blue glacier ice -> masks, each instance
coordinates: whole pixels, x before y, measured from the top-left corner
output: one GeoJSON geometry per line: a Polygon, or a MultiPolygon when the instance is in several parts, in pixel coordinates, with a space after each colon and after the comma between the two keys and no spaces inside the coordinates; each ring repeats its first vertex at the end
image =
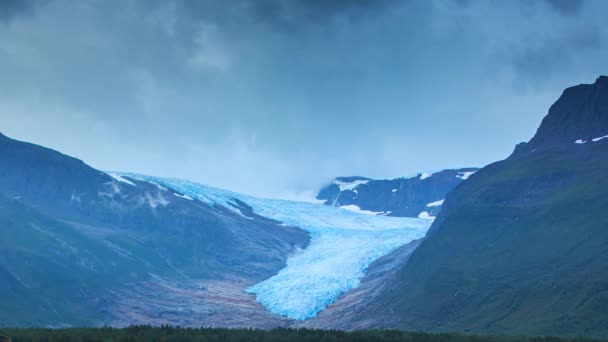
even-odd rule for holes
{"type": "Polygon", "coordinates": [[[274,313],[298,320],[304,320],[315,316],[343,294],[358,286],[368,267],[374,260],[411,241],[423,237],[432,222],[428,219],[393,217],[363,214],[331,206],[302,202],[283,200],[258,198],[183,180],[154,177],[123,173],[122,176],[149,181],[206,203],[220,205],[239,214],[239,210],[230,204],[236,199],[246,202],[259,215],[274,219],[286,225],[296,226],[309,232],[311,237],[309,246],[289,257],[286,266],[275,275],[246,289],[247,292],[255,294],[258,302],[274,313]]]}

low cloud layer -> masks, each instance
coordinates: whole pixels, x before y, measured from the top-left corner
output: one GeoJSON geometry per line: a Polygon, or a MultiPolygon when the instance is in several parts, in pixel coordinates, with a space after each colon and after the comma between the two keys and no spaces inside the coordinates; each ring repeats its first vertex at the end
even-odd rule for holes
{"type": "Polygon", "coordinates": [[[518,142],[529,139],[549,107],[566,86],[592,82],[608,69],[608,29],[604,23],[608,5],[605,1],[371,1],[287,1],[283,0],[201,1],[75,1],[59,0],[16,1],[0,1],[0,130],[13,137],[46,145],[77,157],[98,168],[179,177],[264,196],[284,196],[314,188],[336,175],[363,175],[373,177],[394,177],[451,167],[480,166],[506,156],[518,142]]]}

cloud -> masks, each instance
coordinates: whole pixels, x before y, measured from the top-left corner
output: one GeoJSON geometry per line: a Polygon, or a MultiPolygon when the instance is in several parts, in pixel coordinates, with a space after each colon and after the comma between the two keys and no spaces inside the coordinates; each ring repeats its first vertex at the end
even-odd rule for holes
{"type": "Polygon", "coordinates": [[[35,5],[32,1],[26,0],[4,0],[0,2],[0,21],[9,21],[15,17],[21,15],[25,15],[33,13],[35,5]]]}
{"type": "Polygon", "coordinates": [[[578,15],[582,11],[584,4],[584,0],[545,0],[551,8],[563,15],[569,16],[578,15]]]}
{"type": "Polygon", "coordinates": [[[396,6],[396,2],[388,0],[367,1],[363,0],[248,0],[233,1],[226,3],[211,1],[189,1],[177,1],[176,4],[182,13],[187,14],[194,18],[213,19],[227,24],[235,18],[246,18],[250,23],[259,24],[276,25],[283,28],[290,27],[294,28],[311,23],[316,24],[329,21],[336,16],[357,16],[370,15],[379,10],[396,6]]]}
{"type": "Polygon", "coordinates": [[[546,2],[434,1],[336,1],[272,0],[190,1],[182,0],[80,1],[57,0],[31,3],[27,9],[11,10],[11,25],[0,25],[0,126],[9,135],[43,144],[84,159],[96,167],[186,178],[261,195],[284,195],[290,188],[303,192],[337,175],[359,174],[374,177],[394,177],[447,167],[481,165],[506,156],[516,142],[530,138],[547,109],[566,86],[595,80],[597,74],[608,69],[604,1],[587,1],[575,16],[548,9],[546,2]]]}
{"type": "Polygon", "coordinates": [[[267,0],[265,1],[250,1],[248,6],[254,10],[253,13],[263,19],[273,23],[294,24],[296,25],[307,22],[312,22],[317,23],[329,20],[336,16],[347,16],[352,17],[373,14],[375,11],[394,6],[389,0],[368,1],[362,0],[298,0],[294,1],[274,0],[267,0]]]}
{"type": "Polygon", "coordinates": [[[206,25],[202,24],[200,30],[194,39],[194,43],[196,47],[196,51],[187,62],[195,68],[210,69],[220,71],[226,71],[229,67],[231,58],[227,50],[223,45],[222,41],[216,37],[218,33],[217,26],[208,24],[206,25]]]}

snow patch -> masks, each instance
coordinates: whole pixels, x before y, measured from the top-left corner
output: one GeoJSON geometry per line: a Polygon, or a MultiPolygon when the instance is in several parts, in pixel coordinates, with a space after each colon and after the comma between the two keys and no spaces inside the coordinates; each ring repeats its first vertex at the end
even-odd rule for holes
{"type": "Polygon", "coordinates": [[[356,205],[343,205],[345,206],[341,206],[340,208],[355,212],[368,215],[376,215],[384,213],[382,212],[375,212],[361,209],[361,208],[356,205]]]}
{"type": "Polygon", "coordinates": [[[426,207],[432,207],[441,206],[443,204],[444,200],[445,199],[443,199],[433,202],[427,204],[426,207]]]}
{"type": "Polygon", "coordinates": [[[159,193],[158,192],[156,196],[152,196],[150,193],[146,192],[145,199],[145,200],[149,206],[153,209],[157,208],[159,206],[163,206],[163,207],[167,206],[170,202],[166,199],[159,193]]]}
{"type": "Polygon", "coordinates": [[[168,191],[169,190],[165,187],[155,182],[147,181],[145,181],[155,186],[160,190],[164,191],[168,191]]]}
{"type": "Polygon", "coordinates": [[[178,197],[192,201],[193,199],[193,198],[187,195],[182,195],[177,193],[173,193],[174,196],[178,197]]]}
{"type": "Polygon", "coordinates": [[[430,177],[431,175],[431,174],[424,172],[423,172],[419,174],[419,178],[422,180],[430,177]]]}
{"type": "Polygon", "coordinates": [[[113,198],[117,195],[121,193],[120,187],[119,186],[117,182],[107,182],[103,184],[110,188],[108,192],[104,191],[102,192],[98,192],[98,196],[100,197],[113,198]]]}
{"type": "Polygon", "coordinates": [[[392,189],[392,192],[395,193],[399,190],[397,189],[392,189]]]}
{"type": "Polygon", "coordinates": [[[608,138],[608,135],[603,136],[594,138],[591,139],[586,141],[582,139],[578,139],[573,143],[578,144],[584,144],[590,141],[595,142],[601,141],[602,140],[608,138]]]}
{"type": "Polygon", "coordinates": [[[435,217],[430,215],[427,211],[422,211],[418,216],[418,218],[423,219],[430,220],[434,220],[435,218],[435,217]]]}
{"type": "MultiPolygon", "coordinates": [[[[80,203],[81,201],[80,197],[76,195],[74,193],[71,195],[70,202],[75,202],[80,203]]],[[[16,199],[20,198],[18,197],[16,198],[14,199],[16,199]]]]}
{"type": "Polygon", "coordinates": [[[120,182],[128,184],[132,186],[136,186],[135,184],[127,179],[116,173],[111,172],[107,172],[106,174],[116,180],[120,182]]]}
{"type": "Polygon", "coordinates": [[[464,180],[468,179],[471,175],[475,173],[475,171],[472,171],[468,172],[458,172],[457,177],[464,180]]]}
{"type": "Polygon", "coordinates": [[[332,183],[340,187],[340,191],[351,190],[351,191],[356,187],[362,184],[366,184],[370,181],[368,180],[357,180],[350,182],[346,182],[337,180],[332,183]]]}

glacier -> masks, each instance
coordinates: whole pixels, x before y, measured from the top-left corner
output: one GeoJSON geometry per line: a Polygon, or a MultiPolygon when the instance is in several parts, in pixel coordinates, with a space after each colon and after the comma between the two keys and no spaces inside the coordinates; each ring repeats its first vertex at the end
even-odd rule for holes
{"type": "Polygon", "coordinates": [[[313,203],[274,199],[265,199],[220,189],[197,183],[183,180],[155,177],[121,172],[121,176],[146,181],[163,186],[177,192],[182,196],[186,196],[211,205],[219,205],[238,214],[242,214],[233,200],[237,199],[252,207],[256,214],[279,221],[286,225],[299,227],[310,233],[311,240],[309,245],[288,258],[285,267],[272,277],[250,287],[244,291],[257,295],[255,299],[271,312],[298,320],[305,320],[315,316],[342,295],[358,286],[368,267],[374,260],[389,253],[399,247],[424,236],[432,221],[426,219],[397,217],[363,214],[336,207],[313,203]]]}

